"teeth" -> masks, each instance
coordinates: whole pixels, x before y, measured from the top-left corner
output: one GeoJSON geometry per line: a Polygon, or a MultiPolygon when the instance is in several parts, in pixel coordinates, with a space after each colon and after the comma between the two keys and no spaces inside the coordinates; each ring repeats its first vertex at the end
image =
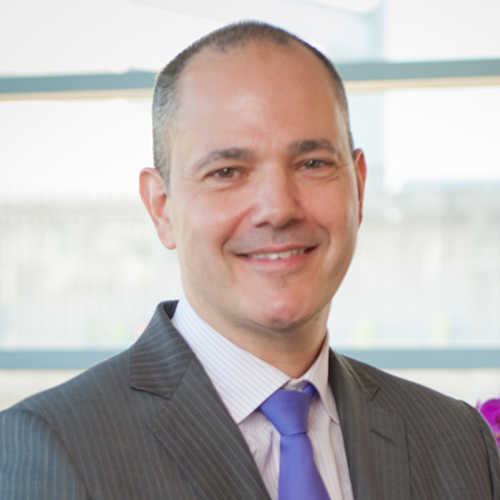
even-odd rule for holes
{"type": "Polygon", "coordinates": [[[292,250],[276,253],[249,254],[248,257],[255,259],[267,259],[272,260],[285,259],[295,255],[299,255],[304,253],[306,249],[295,249],[297,250],[292,250]]]}

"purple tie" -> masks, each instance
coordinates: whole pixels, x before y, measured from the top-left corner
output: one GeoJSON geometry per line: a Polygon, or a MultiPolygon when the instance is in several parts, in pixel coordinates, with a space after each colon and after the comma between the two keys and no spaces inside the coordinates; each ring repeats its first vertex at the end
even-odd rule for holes
{"type": "Polygon", "coordinates": [[[309,383],[303,391],[280,389],[273,394],[260,406],[260,410],[272,423],[281,435],[280,450],[280,467],[278,492],[280,500],[330,500],[321,477],[314,462],[313,453],[311,442],[307,435],[308,429],[308,416],[312,398],[316,393],[316,389],[309,383]]]}

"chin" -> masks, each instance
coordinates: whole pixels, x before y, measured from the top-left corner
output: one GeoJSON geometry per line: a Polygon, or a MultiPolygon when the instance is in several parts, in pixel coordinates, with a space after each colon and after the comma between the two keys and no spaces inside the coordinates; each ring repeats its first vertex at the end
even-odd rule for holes
{"type": "Polygon", "coordinates": [[[270,300],[261,305],[260,314],[256,315],[256,320],[262,327],[277,331],[282,331],[296,328],[306,323],[320,311],[312,311],[307,308],[303,301],[295,305],[290,301],[282,300],[274,302],[270,300]]]}

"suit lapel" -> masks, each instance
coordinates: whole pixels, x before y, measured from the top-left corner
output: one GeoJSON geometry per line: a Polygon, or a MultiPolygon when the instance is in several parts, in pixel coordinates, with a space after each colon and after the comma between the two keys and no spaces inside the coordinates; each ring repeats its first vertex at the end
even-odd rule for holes
{"type": "Polygon", "coordinates": [[[330,382],[338,409],[347,458],[355,500],[410,500],[410,481],[408,453],[404,421],[401,417],[387,410],[377,402],[377,394],[380,389],[380,385],[367,374],[359,370],[354,371],[348,359],[331,352],[330,361],[330,382]]]}
{"type": "Polygon", "coordinates": [[[200,489],[208,500],[243,499],[269,500],[268,494],[249,450],[237,426],[231,418],[201,365],[184,340],[171,324],[170,319],[175,309],[175,303],[160,304],[146,331],[131,350],[131,384],[133,388],[153,393],[166,398],[165,406],[151,417],[147,425],[172,457],[189,480],[200,489]]]}

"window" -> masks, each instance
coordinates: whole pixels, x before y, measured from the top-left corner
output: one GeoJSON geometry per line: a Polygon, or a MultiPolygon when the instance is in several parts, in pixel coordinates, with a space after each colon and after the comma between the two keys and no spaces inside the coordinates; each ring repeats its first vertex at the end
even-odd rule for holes
{"type": "MultiPolygon", "coordinates": [[[[22,2],[9,5],[9,15],[0,16],[0,40],[13,49],[2,53],[0,83],[0,131],[4,140],[0,154],[0,368],[30,367],[81,368],[128,345],[141,333],[157,302],[180,295],[180,277],[175,253],[164,251],[136,193],[139,168],[152,164],[149,125],[150,94],[155,71],[191,41],[239,15],[237,11],[204,12],[203,3],[162,0],[165,10],[148,7],[145,2],[96,1],[72,4],[53,0],[28,7],[22,2]]],[[[333,304],[329,325],[335,347],[381,366],[446,367],[499,367],[500,354],[500,168],[495,147],[500,133],[497,116],[500,110],[500,41],[497,34],[498,2],[483,0],[473,6],[448,1],[411,3],[388,0],[371,3],[371,9],[344,10],[307,2],[293,2],[284,25],[325,51],[337,64],[347,83],[355,143],[366,150],[369,168],[365,213],[355,261],[333,304]],[[304,8],[317,23],[302,23],[304,8]],[[449,30],[442,36],[444,19],[449,30]]],[[[266,11],[259,11],[260,2],[245,6],[265,21],[277,16],[286,0],[269,0],[266,11]]]]}

